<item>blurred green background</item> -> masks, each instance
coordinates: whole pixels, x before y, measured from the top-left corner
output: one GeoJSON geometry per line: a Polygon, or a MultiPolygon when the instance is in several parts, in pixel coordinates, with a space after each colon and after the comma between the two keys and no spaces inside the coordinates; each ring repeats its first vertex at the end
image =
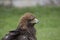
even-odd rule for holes
{"type": "Polygon", "coordinates": [[[36,31],[37,31],[36,34],[37,40],[60,40],[60,7],[43,7],[37,6],[37,7],[23,8],[8,8],[0,7],[0,40],[1,40],[2,37],[7,33],[8,33],[8,31],[16,29],[20,18],[25,12],[32,12],[33,14],[34,15],[39,19],[40,23],[35,25],[36,31]]]}

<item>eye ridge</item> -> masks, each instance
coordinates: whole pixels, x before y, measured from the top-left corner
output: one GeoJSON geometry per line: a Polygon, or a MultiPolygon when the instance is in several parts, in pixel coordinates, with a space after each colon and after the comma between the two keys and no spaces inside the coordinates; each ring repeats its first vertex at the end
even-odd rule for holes
{"type": "Polygon", "coordinates": [[[34,17],[33,19],[29,19],[29,21],[31,21],[35,19],[34,17]]]}

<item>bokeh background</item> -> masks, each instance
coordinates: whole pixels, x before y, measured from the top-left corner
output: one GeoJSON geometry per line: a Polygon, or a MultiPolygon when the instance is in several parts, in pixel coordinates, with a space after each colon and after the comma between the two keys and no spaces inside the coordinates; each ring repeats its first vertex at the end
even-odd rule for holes
{"type": "Polygon", "coordinates": [[[40,23],[35,25],[36,31],[37,31],[36,34],[37,40],[60,40],[60,0],[0,0],[0,40],[1,40],[2,37],[10,31],[16,29],[20,18],[25,12],[32,12],[33,16],[34,14],[40,22],[40,23]]]}

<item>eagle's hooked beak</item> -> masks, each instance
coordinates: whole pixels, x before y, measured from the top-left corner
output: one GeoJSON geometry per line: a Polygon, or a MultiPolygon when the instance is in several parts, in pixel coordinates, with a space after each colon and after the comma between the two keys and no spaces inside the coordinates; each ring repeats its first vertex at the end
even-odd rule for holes
{"type": "Polygon", "coordinates": [[[35,18],[35,19],[32,20],[31,23],[39,23],[39,20],[35,18]]]}
{"type": "Polygon", "coordinates": [[[39,23],[39,20],[35,18],[34,21],[35,19],[35,23],[39,23]]]}

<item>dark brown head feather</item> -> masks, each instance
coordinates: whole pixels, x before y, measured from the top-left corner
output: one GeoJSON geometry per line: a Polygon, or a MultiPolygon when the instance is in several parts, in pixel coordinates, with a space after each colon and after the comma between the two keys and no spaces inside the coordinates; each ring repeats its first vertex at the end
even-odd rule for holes
{"type": "Polygon", "coordinates": [[[25,30],[27,29],[27,25],[29,20],[32,20],[36,17],[32,15],[33,14],[28,12],[24,14],[21,18],[21,20],[18,26],[20,29],[25,30]]]}

